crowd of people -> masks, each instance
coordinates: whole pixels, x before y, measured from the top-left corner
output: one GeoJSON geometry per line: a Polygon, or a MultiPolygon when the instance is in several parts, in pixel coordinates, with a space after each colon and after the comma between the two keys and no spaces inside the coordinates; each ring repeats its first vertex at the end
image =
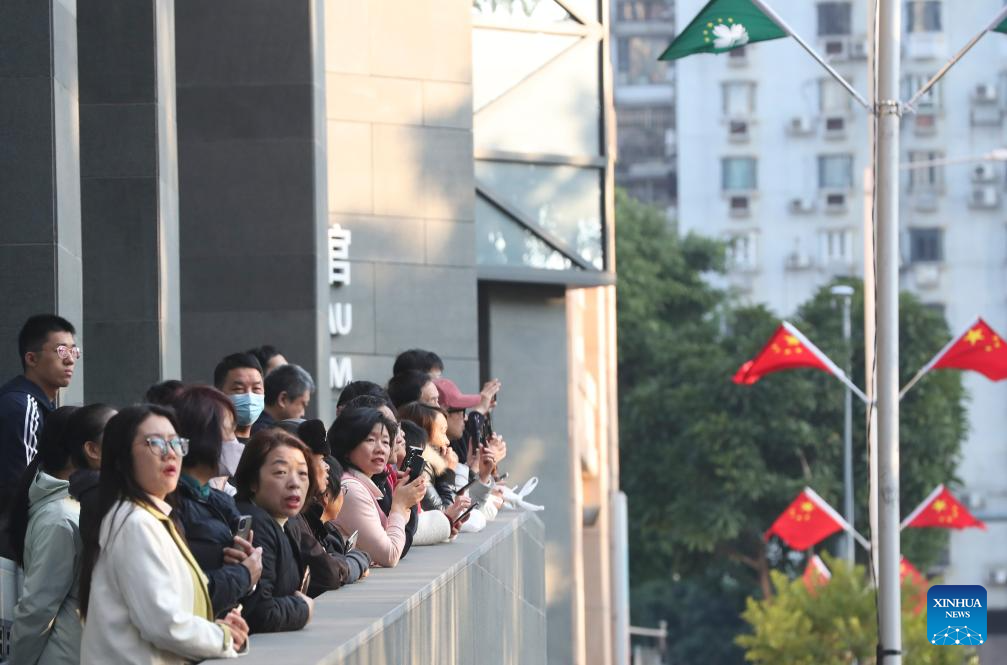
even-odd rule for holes
{"type": "Polygon", "coordinates": [[[134,405],[57,406],[59,390],[69,386],[81,354],[71,322],[47,313],[28,318],[17,337],[23,373],[0,387],[0,554],[21,581],[8,642],[10,663],[181,663],[208,658],[235,657],[249,648],[249,634],[299,630],[311,621],[317,596],[366,579],[372,567],[397,567],[413,548],[453,542],[461,532],[482,530],[500,511],[505,490],[499,466],[508,448],[489,423],[500,382],[488,381],[478,394],[465,394],[446,376],[440,356],[417,348],[398,355],[386,386],[367,381],[354,381],[341,390],[333,423],[304,418],[316,387],[310,374],[269,345],[225,356],[214,369],[212,386],[171,380],[156,384],[134,405]]]}

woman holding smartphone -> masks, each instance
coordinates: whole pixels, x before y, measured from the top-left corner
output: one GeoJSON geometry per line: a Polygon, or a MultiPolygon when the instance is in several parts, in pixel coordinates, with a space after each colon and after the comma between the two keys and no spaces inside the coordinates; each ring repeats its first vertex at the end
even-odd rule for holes
{"type": "Polygon", "coordinates": [[[81,616],[85,619],[81,649],[81,664],[183,663],[208,658],[235,657],[246,646],[248,627],[239,614],[232,611],[216,623],[204,575],[170,518],[172,510],[165,500],[176,488],[188,442],[179,436],[172,411],[153,404],[125,408],[108,422],[103,439],[98,511],[100,529],[86,535],[81,568],[81,616]]]}
{"type": "Polygon", "coordinates": [[[239,511],[252,516],[256,545],[262,547],[262,573],[256,590],[243,601],[243,614],[252,633],[300,630],[310,621],[314,601],[305,594],[303,586],[305,568],[298,559],[284,527],[289,519],[298,515],[317,492],[314,462],[310,449],[296,437],[278,428],[269,428],[257,432],[247,443],[234,477],[239,511]]]}

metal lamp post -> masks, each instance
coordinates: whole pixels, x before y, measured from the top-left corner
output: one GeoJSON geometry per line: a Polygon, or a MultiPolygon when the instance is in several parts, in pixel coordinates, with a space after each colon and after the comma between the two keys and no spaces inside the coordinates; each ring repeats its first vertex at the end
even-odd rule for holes
{"type": "MultiPolygon", "coordinates": [[[[852,391],[847,386],[844,398],[844,429],[843,470],[844,504],[844,518],[852,527],[855,523],[852,438],[852,391]]],[[[851,306],[854,289],[847,285],[836,285],[831,288],[831,294],[841,300],[843,313],[842,324],[842,331],[845,349],[844,371],[850,376],[852,365],[851,325],[851,306]]],[[[844,535],[843,556],[851,567],[855,562],[855,541],[852,533],[848,532],[844,535]]]]}

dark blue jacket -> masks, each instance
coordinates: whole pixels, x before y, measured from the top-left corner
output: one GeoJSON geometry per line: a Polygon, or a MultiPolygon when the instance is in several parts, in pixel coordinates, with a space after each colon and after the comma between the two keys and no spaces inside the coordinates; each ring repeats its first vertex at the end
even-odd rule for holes
{"type": "Polygon", "coordinates": [[[47,397],[42,388],[20,374],[0,388],[0,510],[5,507],[9,498],[16,489],[21,475],[35,455],[37,448],[37,436],[47,416],[56,408],[56,404],[47,397]]]}
{"type": "Polygon", "coordinates": [[[257,420],[252,424],[251,433],[253,435],[262,430],[277,426],[277,422],[267,411],[263,410],[257,420]]]}
{"type": "Polygon", "coordinates": [[[243,598],[251,592],[251,578],[247,568],[239,564],[223,564],[223,551],[224,547],[233,547],[233,537],[240,515],[233,499],[225,493],[211,488],[208,495],[204,497],[184,480],[180,480],[175,493],[173,515],[181,523],[189,548],[208,579],[208,587],[215,616],[220,616],[239,604],[243,598]]]}
{"type": "Polygon", "coordinates": [[[276,632],[298,630],[305,626],[309,618],[308,605],[294,594],[299,590],[306,565],[302,565],[290,539],[283,529],[269,514],[251,502],[238,502],[237,507],[242,514],[250,514],[253,518],[254,544],[263,548],[262,564],[263,571],[255,591],[243,601],[243,617],[248,624],[251,633],[276,632]]]}

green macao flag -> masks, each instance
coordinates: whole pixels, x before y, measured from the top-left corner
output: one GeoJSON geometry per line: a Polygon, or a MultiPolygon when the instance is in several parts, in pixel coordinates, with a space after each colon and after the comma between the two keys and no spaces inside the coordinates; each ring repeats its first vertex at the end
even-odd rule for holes
{"type": "Polygon", "coordinates": [[[722,53],[751,43],[782,38],[790,36],[751,0],[711,0],[692,21],[671,43],[658,60],[672,60],[698,53],[722,53]]]}

